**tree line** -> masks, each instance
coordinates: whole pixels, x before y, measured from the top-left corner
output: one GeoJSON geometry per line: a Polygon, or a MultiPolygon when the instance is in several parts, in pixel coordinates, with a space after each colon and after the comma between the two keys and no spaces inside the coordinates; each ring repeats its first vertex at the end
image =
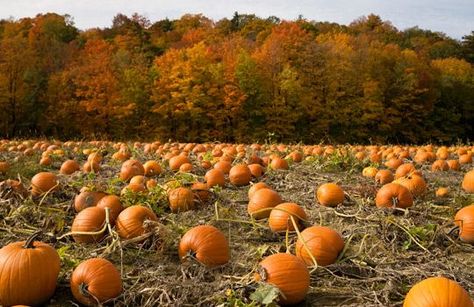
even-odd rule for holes
{"type": "Polygon", "coordinates": [[[371,142],[414,143],[429,142],[446,143],[469,139],[473,135],[474,81],[474,31],[459,41],[444,34],[414,27],[402,31],[375,15],[361,17],[347,26],[334,23],[312,21],[301,17],[293,21],[285,21],[273,16],[267,18],[235,13],[233,17],[214,21],[202,15],[185,15],[175,20],[164,19],[153,23],[140,15],[116,15],[109,28],[95,28],[82,31],[76,28],[70,16],[47,13],[31,18],[0,20],[0,137],[22,137],[45,136],[60,138],[167,139],[190,142],[216,141],[235,142],[273,141],[315,143],[322,141],[367,143],[371,142]]]}

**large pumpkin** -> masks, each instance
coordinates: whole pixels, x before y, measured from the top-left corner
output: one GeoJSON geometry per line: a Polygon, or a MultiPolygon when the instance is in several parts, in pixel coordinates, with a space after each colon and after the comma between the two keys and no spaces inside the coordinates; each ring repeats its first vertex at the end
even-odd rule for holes
{"type": "Polygon", "coordinates": [[[325,266],[334,263],[344,246],[344,242],[340,234],[331,228],[322,226],[312,226],[301,232],[301,238],[298,239],[296,245],[296,256],[300,258],[309,266],[315,265],[309,253],[315,258],[318,265],[325,266]]]}
{"type": "Polygon", "coordinates": [[[473,305],[472,300],[471,300],[467,291],[454,281],[443,277],[432,277],[421,281],[413,286],[409,291],[405,298],[403,305],[405,307],[435,307],[439,306],[446,307],[472,307],[473,305]]]}
{"type": "Polygon", "coordinates": [[[115,195],[107,195],[100,199],[96,206],[105,210],[105,208],[109,208],[109,221],[113,226],[115,223],[115,221],[120,213],[123,209],[123,207],[119,197],[115,195]]]}
{"type": "Polygon", "coordinates": [[[146,230],[143,225],[146,220],[157,221],[158,219],[154,212],[150,208],[139,205],[135,205],[127,208],[122,211],[119,215],[116,220],[116,228],[117,232],[121,238],[125,239],[129,239],[137,237],[144,234],[146,230]]]}
{"type": "Polygon", "coordinates": [[[267,257],[260,262],[255,278],[258,281],[262,281],[275,286],[279,289],[282,294],[280,297],[279,303],[286,305],[295,304],[302,301],[305,297],[309,289],[310,279],[310,275],[306,265],[302,260],[293,255],[286,253],[278,253],[267,257]]]}
{"type": "Polygon", "coordinates": [[[34,242],[35,235],[25,242],[17,242],[9,244],[0,249],[0,305],[4,306],[19,305],[38,305],[46,303],[53,295],[56,288],[56,284],[60,269],[60,259],[58,254],[55,249],[46,243],[38,242],[34,242]]]}
{"type": "Polygon", "coordinates": [[[180,188],[172,189],[168,194],[168,198],[170,206],[171,211],[176,213],[179,212],[183,212],[191,210],[195,208],[194,201],[194,195],[191,189],[186,188],[182,187],[178,187],[180,188]]]}
{"type": "Polygon", "coordinates": [[[422,195],[426,192],[427,188],[427,185],[425,181],[421,176],[414,174],[410,175],[408,175],[397,179],[393,182],[404,186],[410,191],[413,197],[417,197],[422,195]]]}
{"type": "Polygon", "coordinates": [[[391,208],[395,207],[402,208],[407,208],[413,206],[413,198],[411,192],[405,187],[397,183],[388,183],[380,188],[376,195],[375,202],[377,207],[381,208],[385,207],[386,208],[391,208]]]}
{"type": "Polygon", "coordinates": [[[470,170],[472,171],[467,172],[464,177],[462,183],[462,187],[466,193],[474,193],[474,170],[470,170]]]}
{"type": "Polygon", "coordinates": [[[237,186],[243,186],[249,184],[250,180],[251,180],[252,174],[249,168],[246,164],[240,164],[232,167],[229,172],[229,179],[231,183],[237,186]]]}
{"type": "Polygon", "coordinates": [[[457,226],[459,226],[459,236],[462,241],[472,244],[474,244],[474,204],[465,207],[459,210],[456,214],[454,219],[457,226]]]}
{"type": "Polygon", "coordinates": [[[122,283],[120,274],[117,269],[112,263],[105,259],[99,258],[93,258],[85,261],[78,265],[71,275],[70,285],[72,293],[75,299],[81,303],[88,306],[95,306],[99,303],[103,303],[116,297],[122,293],[122,283]]]}
{"type": "Polygon", "coordinates": [[[182,238],[179,245],[179,256],[182,261],[186,260],[188,256],[193,256],[200,262],[205,265],[211,267],[222,265],[227,263],[230,258],[230,251],[228,241],[222,232],[213,226],[207,225],[201,225],[193,228],[186,232],[182,238]]]}

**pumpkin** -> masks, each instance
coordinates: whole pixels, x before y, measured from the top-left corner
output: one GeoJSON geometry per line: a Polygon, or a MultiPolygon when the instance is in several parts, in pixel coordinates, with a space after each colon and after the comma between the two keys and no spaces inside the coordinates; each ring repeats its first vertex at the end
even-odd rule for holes
{"type": "MultiPolygon", "coordinates": [[[[77,214],[73,222],[71,229],[72,232],[96,232],[102,229],[105,223],[106,216],[105,212],[102,208],[94,207],[86,208],[77,214]]],[[[91,243],[100,241],[104,236],[104,232],[99,234],[93,235],[86,235],[74,234],[73,239],[78,243],[91,243]]]]}
{"type": "Polygon", "coordinates": [[[257,190],[264,188],[272,189],[264,182],[259,182],[254,184],[249,188],[248,194],[248,198],[251,199],[257,190]]]}
{"type": "Polygon", "coordinates": [[[65,175],[69,175],[74,173],[75,172],[80,170],[80,165],[74,160],[68,160],[64,162],[63,162],[60,168],[60,173],[65,175]]]}
{"type": "Polygon", "coordinates": [[[75,196],[74,203],[74,207],[76,212],[79,212],[86,208],[96,206],[99,201],[105,196],[107,195],[107,194],[103,192],[89,191],[86,190],[75,196]]]}
{"type": "Polygon", "coordinates": [[[456,214],[454,219],[456,224],[459,228],[459,236],[461,240],[467,243],[474,244],[474,204],[470,205],[460,209],[456,214]]]}
{"type": "Polygon", "coordinates": [[[121,195],[124,195],[128,193],[145,193],[147,190],[145,185],[144,184],[136,183],[129,183],[128,185],[124,187],[121,191],[121,195]]]}
{"type": "Polygon", "coordinates": [[[472,154],[468,153],[460,155],[458,160],[460,164],[468,164],[472,163],[473,159],[472,161],[472,154]]]}
{"type": "Polygon", "coordinates": [[[276,232],[295,231],[293,223],[290,216],[292,216],[299,230],[302,228],[300,224],[308,219],[306,213],[302,207],[295,203],[281,203],[272,209],[268,220],[270,228],[272,232],[276,232]]]}
{"type": "Polygon", "coordinates": [[[422,195],[425,193],[427,189],[427,185],[425,181],[421,176],[414,174],[399,178],[394,181],[394,182],[404,186],[410,191],[413,197],[417,197],[422,195]]]}
{"type": "Polygon", "coordinates": [[[378,171],[379,170],[375,167],[374,167],[368,166],[370,167],[365,167],[362,172],[362,175],[365,177],[374,178],[378,171]]]}
{"type": "Polygon", "coordinates": [[[50,172],[40,172],[33,176],[31,180],[31,192],[33,196],[40,196],[50,191],[56,190],[58,187],[58,183],[56,175],[50,172]]]}
{"type": "Polygon", "coordinates": [[[217,185],[223,187],[225,184],[225,180],[224,173],[219,169],[215,169],[215,168],[206,172],[205,177],[204,177],[206,181],[208,187],[210,188],[217,185]]]}
{"type": "Polygon", "coordinates": [[[139,205],[133,205],[123,210],[119,215],[116,220],[116,228],[117,232],[122,239],[129,239],[137,237],[144,234],[146,231],[144,224],[145,220],[158,221],[157,217],[153,211],[147,207],[139,205]]]}
{"type": "Polygon", "coordinates": [[[283,305],[288,305],[295,304],[302,301],[305,297],[309,289],[310,279],[310,275],[306,265],[302,260],[293,255],[286,253],[278,253],[267,257],[261,261],[254,277],[256,281],[261,281],[273,285],[279,289],[282,294],[279,298],[279,303],[283,305]]]}
{"type": "Polygon", "coordinates": [[[168,194],[168,198],[170,206],[171,211],[176,213],[177,212],[181,212],[188,211],[194,209],[194,194],[190,189],[182,187],[178,187],[180,188],[172,189],[168,194]]]}
{"type": "Polygon", "coordinates": [[[5,174],[9,169],[9,164],[7,162],[1,161],[0,162],[0,174],[5,174]]]}
{"type": "Polygon", "coordinates": [[[467,172],[464,177],[462,183],[462,187],[465,192],[470,193],[474,193],[474,170],[470,170],[472,171],[467,172]]]}
{"type": "Polygon", "coordinates": [[[264,172],[264,167],[263,169],[262,165],[254,163],[254,164],[247,165],[251,173],[252,177],[257,178],[258,178],[262,176],[264,172]]]}
{"type": "Polygon", "coordinates": [[[232,167],[231,162],[226,160],[221,159],[219,162],[215,163],[214,168],[215,169],[217,169],[221,170],[224,174],[229,174],[230,170],[232,167]]]}
{"type": "Polygon", "coordinates": [[[120,179],[124,181],[128,181],[129,180],[133,177],[137,175],[142,175],[142,177],[145,173],[145,171],[143,165],[137,160],[131,159],[124,162],[121,167],[120,175],[120,179]]]}
{"type": "Polygon", "coordinates": [[[375,202],[377,207],[382,208],[384,207],[389,208],[397,207],[400,208],[407,208],[413,206],[413,197],[410,191],[406,187],[401,185],[397,183],[388,183],[381,187],[378,191],[376,195],[375,202]]]}
{"type": "Polygon", "coordinates": [[[407,175],[413,174],[417,174],[421,176],[421,172],[417,170],[416,169],[414,165],[410,163],[406,163],[401,165],[396,169],[395,174],[395,179],[406,176],[407,175]]]}
{"type": "Polygon", "coordinates": [[[449,166],[450,170],[453,170],[458,171],[460,169],[460,165],[458,160],[447,160],[448,168],[449,166]]]}
{"type": "Polygon", "coordinates": [[[86,306],[97,306],[97,303],[103,303],[119,296],[122,292],[122,282],[120,274],[116,267],[108,260],[100,258],[91,258],[81,263],[76,267],[71,276],[70,285],[71,291],[75,299],[86,306]]]}
{"type": "Polygon", "coordinates": [[[287,161],[281,158],[277,157],[276,157],[272,159],[270,163],[270,167],[274,170],[288,170],[289,168],[289,166],[287,161]]]}
{"type": "Polygon", "coordinates": [[[449,166],[445,160],[438,160],[434,161],[431,167],[431,170],[435,172],[438,171],[446,171],[450,169],[449,166]]]}
{"type": "Polygon", "coordinates": [[[382,169],[384,170],[379,170],[375,176],[375,181],[380,184],[386,184],[392,182],[394,179],[394,177],[391,171],[390,170],[382,169]]]}
{"type": "Polygon", "coordinates": [[[423,280],[414,285],[409,291],[406,296],[402,307],[430,307],[434,306],[453,307],[472,307],[473,304],[467,291],[454,281],[444,277],[432,277],[423,280]]]}
{"type": "Polygon", "coordinates": [[[179,172],[184,173],[191,173],[193,169],[193,165],[190,163],[185,163],[181,165],[179,169],[179,172]]]}
{"type": "Polygon", "coordinates": [[[60,271],[60,258],[56,250],[48,244],[42,242],[34,241],[38,234],[37,232],[25,242],[15,242],[7,245],[0,249],[0,305],[5,306],[17,305],[21,304],[26,305],[39,305],[47,303],[54,293],[56,288],[57,279],[60,271]]]}
{"type": "Polygon", "coordinates": [[[249,201],[247,208],[248,213],[255,219],[260,219],[269,217],[270,213],[270,210],[264,210],[266,209],[270,209],[274,207],[283,202],[281,196],[275,191],[267,188],[263,188],[256,191],[255,193],[249,201]]]}
{"type": "Polygon", "coordinates": [[[178,171],[182,164],[186,163],[190,163],[190,161],[187,156],[183,155],[178,155],[169,159],[169,165],[171,170],[174,171],[178,171]]]}
{"type": "Polygon", "coordinates": [[[95,163],[87,161],[83,164],[83,172],[86,173],[94,173],[99,172],[100,168],[100,164],[99,163],[95,163]]]}
{"type": "Polygon", "coordinates": [[[396,170],[399,166],[403,164],[403,161],[401,159],[397,158],[391,158],[385,162],[385,166],[391,169],[396,170]]]}
{"type": "Polygon", "coordinates": [[[243,186],[249,184],[250,180],[251,180],[252,174],[249,168],[246,164],[239,164],[232,167],[229,172],[229,178],[230,182],[236,186],[243,186]]]}
{"type": "Polygon", "coordinates": [[[120,213],[123,209],[121,202],[119,197],[115,195],[109,195],[102,197],[98,202],[96,206],[96,207],[101,208],[105,210],[105,208],[109,208],[109,221],[113,226],[115,223],[115,221],[120,213]]]}
{"type": "Polygon", "coordinates": [[[321,205],[326,206],[336,206],[340,204],[344,201],[344,193],[341,187],[334,183],[327,183],[322,185],[317,189],[316,194],[317,199],[321,205]]]}
{"type": "Polygon", "coordinates": [[[326,266],[334,263],[344,246],[344,242],[340,234],[331,228],[322,226],[312,226],[301,232],[301,236],[296,243],[296,256],[303,260],[308,266],[314,265],[313,261],[309,253],[314,257],[318,265],[326,266]]]}
{"type": "Polygon", "coordinates": [[[447,197],[449,194],[449,189],[445,187],[441,187],[436,190],[435,195],[438,197],[447,197]]]}
{"type": "Polygon", "coordinates": [[[230,258],[230,251],[228,241],[222,232],[213,226],[209,225],[201,225],[193,228],[186,232],[180,241],[178,250],[180,259],[181,261],[185,261],[190,255],[196,259],[201,263],[209,267],[213,267],[226,264],[230,258]]]}
{"type": "Polygon", "coordinates": [[[207,203],[210,199],[212,195],[208,188],[206,183],[199,182],[195,182],[191,187],[191,190],[194,194],[194,198],[196,202],[201,204],[203,203],[207,203]]]}
{"type": "Polygon", "coordinates": [[[50,166],[52,162],[51,158],[48,156],[46,156],[41,158],[39,164],[42,166],[50,166]]]}
{"type": "Polygon", "coordinates": [[[151,160],[149,160],[143,164],[144,170],[144,175],[148,176],[152,176],[161,174],[162,173],[162,169],[160,165],[157,161],[151,160]]]}

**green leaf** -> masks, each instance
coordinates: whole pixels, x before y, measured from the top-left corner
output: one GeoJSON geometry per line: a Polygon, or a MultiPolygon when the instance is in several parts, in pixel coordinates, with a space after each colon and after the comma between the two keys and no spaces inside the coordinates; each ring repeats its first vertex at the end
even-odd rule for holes
{"type": "Polygon", "coordinates": [[[274,305],[278,299],[280,294],[280,290],[276,287],[272,285],[268,284],[261,284],[256,290],[255,292],[250,295],[250,299],[251,299],[256,302],[266,306],[270,305],[274,305]]]}

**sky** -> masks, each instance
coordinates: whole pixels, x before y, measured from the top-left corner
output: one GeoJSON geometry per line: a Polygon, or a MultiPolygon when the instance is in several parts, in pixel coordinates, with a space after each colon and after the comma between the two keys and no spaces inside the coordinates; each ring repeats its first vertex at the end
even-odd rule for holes
{"type": "Polygon", "coordinates": [[[452,37],[458,39],[474,30],[474,0],[234,0],[177,0],[171,1],[153,0],[0,0],[0,19],[12,17],[16,18],[33,17],[39,13],[54,12],[61,14],[68,14],[72,16],[77,27],[81,29],[110,26],[113,18],[118,12],[129,16],[135,12],[145,16],[153,22],[165,18],[175,19],[187,13],[200,13],[215,20],[225,17],[231,18],[234,12],[253,14],[261,17],[276,16],[283,19],[294,20],[300,15],[309,20],[336,22],[342,24],[348,24],[359,17],[373,13],[381,16],[383,20],[389,20],[398,28],[402,30],[414,26],[435,31],[443,32],[452,37]]]}

